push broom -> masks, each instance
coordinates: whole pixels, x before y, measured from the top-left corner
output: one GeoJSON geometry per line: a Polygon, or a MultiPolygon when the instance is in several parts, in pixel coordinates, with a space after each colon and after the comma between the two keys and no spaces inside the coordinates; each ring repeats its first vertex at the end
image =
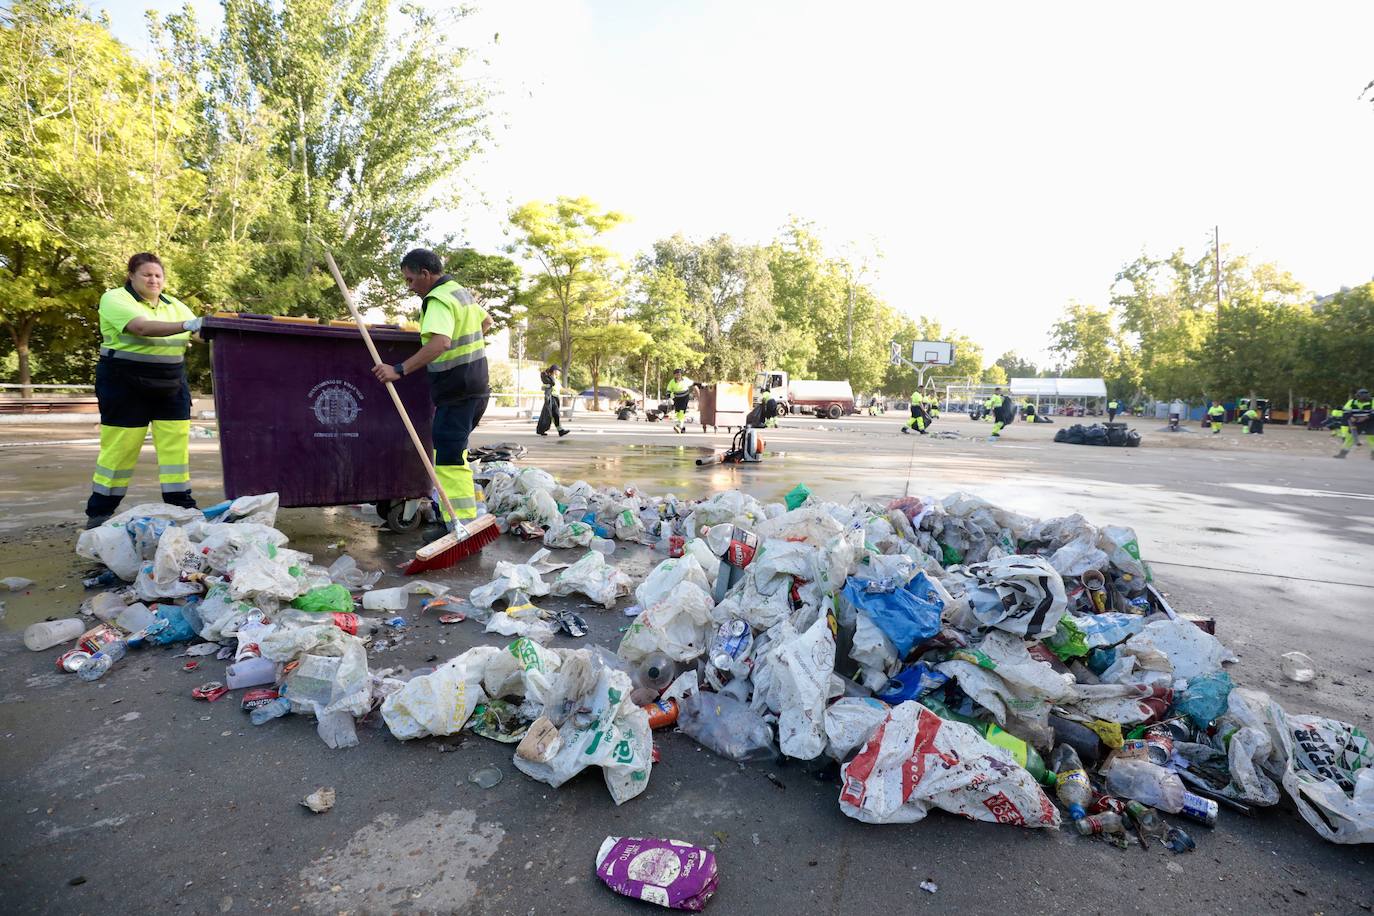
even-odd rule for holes
{"type": "MultiPolygon", "coordinates": [[[[404,570],[407,575],[450,567],[460,560],[473,555],[498,538],[500,533],[493,515],[487,514],[466,525],[459,523],[451,503],[440,482],[432,462],[393,383],[385,382],[386,387],[446,514],[449,520],[450,533],[420,548],[404,570]]],[[[376,365],[381,365],[382,361],[351,293],[343,279],[330,251],[325,248],[324,255],[328,267],[338,287],[376,365]]]]}

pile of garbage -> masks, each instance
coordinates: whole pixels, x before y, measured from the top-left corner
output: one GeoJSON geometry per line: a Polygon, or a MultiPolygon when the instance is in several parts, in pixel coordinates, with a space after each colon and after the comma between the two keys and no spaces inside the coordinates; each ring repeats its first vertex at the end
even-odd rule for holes
{"type": "Polygon", "coordinates": [[[1087,426],[1075,424],[1057,431],[1054,437],[1055,443],[1119,447],[1139,447],[1141,440],[1139,432],[1133,429],[1128,429],[1125,423],[1116,422],[1105,424],[1095,423],[1087,426]]]}
{"type": "Polygon", "coordinates": [[[494,460],[480,468],[486,506],[510,536],[541,542],[524,563],[499,562],[492,581],[471,590],[464,610],[504,644],[476,646],[431,669],[369,668],[369,657],[404,638],[405,618],[378,619],[355,611],[403,611],[412,593],[436,610],[453,599],[444,584],[419,581],[383,590],[346,555],[327,568],[291,548],[275,525],[275,496],[247,497],[201,512],[158,504],[137,506],[82,536],[76,550],[108,569],[87,585],[118,585],[86,602],[100,625],[59,621],[39,625],[30,649],[80,639],[61,662],[83,679],[100,678],[132,646],[205,640],[185,650],[230,660],[224,683],[203,685],[200,696],[249,686],[255,724],[289,713],[313,715],[329,747],[356,745],[355,721],[375,712],[402,741],[466,730],[514,745],[513,766],[556,788],[589,767],[599,768],[616,805],[646,791],[656,751],[652,731],[673,726],[713,752],[737,762],[788,757],[837,769],[840,810],[865,823],[912,823],[938,809],[985,821],[1035,828],[1058,828],[1067,814],[1077,832],[1126,846],[1128,833],[1183,853],[1195,842],[1168,814],[1214,825],[1222,808],[1243,812],[1277,803],[1285,790],[1315,831],[1335,843],[1374,841],[1374,746],[1351,724],[1284,710],[1265,693],[1234,685],[1223,666],[1236,659],[1205,620],[1180,617],[1156,588],[1132,528],[1095,526],[1079,515],[1037,521],[963,492],[935,500],[823,502],[800,486],[776,504],[733,490],[695,501],[559,481],[543,470],[494,460]],[[583,615],[538,607],[544,597],[575,595],[632,618],[617,649],[549,647],[554,635],[582,636],[590,629],[583,615]],[[615,565],[619,544],[642,544],[664,556],[639,582],[615,565]]]}

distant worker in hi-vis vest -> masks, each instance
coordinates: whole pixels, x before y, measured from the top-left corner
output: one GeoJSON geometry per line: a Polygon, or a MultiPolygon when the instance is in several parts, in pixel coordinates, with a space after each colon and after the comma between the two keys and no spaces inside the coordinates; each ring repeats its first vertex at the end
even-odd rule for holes
{"type": "Polygon", "coordinates": [[[1226,409],[1220,402],[1213,402],[1207,412],[1211,428],[1213,434],[1219,434],[1222,429],[1222,425],[1225,421],[1226,409]]]}
{"type": "Polygon", "coordinates": [[[401,260],[401,270],[408,290],[421,298],[420,350],[399,364],[374,366],[373,373],[381,382],[392,381],[425,368],[435,409],[432,427],[436,476],[453,506],[456,523],[463,523],[477,518],[479,497],[467,456],[468,440],[487,409],[490,388],[484,336],[493,324],[488,314],[456,280],[444,271],[440,257],[428,249],[412,249],[401,260]]]}
{"type": "Polygon", "coordinates": [[[165,281],[163,266],[155,253],[136,253],[128,262],[126,284],[104,292],[99,303],[99,321],[102,338],[95,385],[100,414],[100,448],[86,510],[88,529],[101,525],[114,514],[127,492],[147,433],[151,424],[163,502],[193,509],[189,466],[190,392],[184,363],[185,353],[202,321],[186,305],[162,291],[165,281]]]}

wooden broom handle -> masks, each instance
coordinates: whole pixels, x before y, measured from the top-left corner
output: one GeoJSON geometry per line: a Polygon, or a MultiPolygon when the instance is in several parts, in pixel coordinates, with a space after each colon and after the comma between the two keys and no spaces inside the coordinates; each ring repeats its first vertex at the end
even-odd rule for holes
{"type": "MultiPolygon", "coordinates": [[[[460,523],[452,505],[439,479],[423,443],[412,423],[400,396],[391,381],[384,383],[392,400],[445,511],[456,526],[460,523]]],[[[383,363],[350,291],[342,277],[330,251],[325,247],[324,256],[329,270],[339,289],[376,365],[383,363]]]]}

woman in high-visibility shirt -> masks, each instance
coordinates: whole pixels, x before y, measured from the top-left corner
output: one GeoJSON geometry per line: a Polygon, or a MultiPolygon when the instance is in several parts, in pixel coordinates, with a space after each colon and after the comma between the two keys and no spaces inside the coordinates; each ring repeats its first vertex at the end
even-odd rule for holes
{"type": "Polygon", "coordinates": [[[95,385],[100,411],[100,450],[86,511],[88,528],[99,526],[113,515],[126,493],[148,429],[151,423],[163,502],[194,509],[189,472],[189,438],[191,397],[183,360],[193,332],[199,331],[202,320],[180,301],[162,292],[165,272],[157,255],[145,252],[130,257],[126,285],[108,290],[100,297],[99,312],[102,341],[95,385]]]}

